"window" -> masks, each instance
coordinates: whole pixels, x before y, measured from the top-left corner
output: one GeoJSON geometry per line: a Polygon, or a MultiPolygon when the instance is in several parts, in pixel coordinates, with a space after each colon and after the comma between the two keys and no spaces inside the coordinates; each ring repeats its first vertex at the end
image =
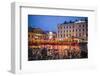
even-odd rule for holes
{"type": "Polygon", "coordinates": [[[82,29],[79,29],[79,33],[81,30],[82,29]]]}
{"type": "Polygon", "coordinates": [[[87,32],[86,35],[87,36],[88,36],[87,32]]]}
{"type": "Polygon", "coordinates": [[[81,33],[79,33],[79,36],[81,36],[81,33]]]}
{"type": "Polygon", "coordinates": [[[74,33],[74,28],[73,31],[74,33]]]}
{"type": "Polygon", "coordinates": [[[85,29],[88,31],[88,28],[85,29]]]}
{"type": "Polygon", "coordinates": [[[61,36],[62,38],[62,33],[61,36]]]}
{"type": "Polygon", "coordinates": [[[65,25],[64,28],[65,30],[65,25]]]}
{"type": "Polygon", "coordinates": [[[62,29],[61,25],[59,28],[60,29],[62,29]]]}
{"type": "Polygon", "coordinates": [[[81,25],[78,26],[81,27],[81,25]]]}
{"type": "Polygon", "coordinates": [[[71,37],[71,34],[69,34],[69,37],[71,37]]]}

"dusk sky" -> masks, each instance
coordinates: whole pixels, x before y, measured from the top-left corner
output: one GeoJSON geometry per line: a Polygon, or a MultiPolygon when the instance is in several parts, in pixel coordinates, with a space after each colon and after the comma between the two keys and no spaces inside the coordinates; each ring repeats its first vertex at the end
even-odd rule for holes
{"type": "Polygon", "coordinates": [[[69,22],[70,21],[74,21],[87,18],[88,17],[84,17],[72,16],[57,16],[43,15],[28,15],[28,26],[30,26],[34,28],[41,28],[43,30],[47,31],[51,31],[55,32],[57,29],[57,25],[60,24],[64,23],[65,21],[69,22]]]}

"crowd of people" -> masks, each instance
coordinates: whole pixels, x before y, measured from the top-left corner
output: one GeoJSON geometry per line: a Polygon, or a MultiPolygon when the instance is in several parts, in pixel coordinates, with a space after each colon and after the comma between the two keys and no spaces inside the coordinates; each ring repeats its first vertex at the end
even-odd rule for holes
{"type": "Polygon", "coordinates": [[[61,59],[70,59],[79,58],[83,58],[87,57],[87,52],[82,51],[75,48],[71,49],[70,48],[68,49],[69,48],[62,50],[64,51],[59,51],[58,49],[54,49],[42,48],[29,48],[28,51],[28,59],[29,61],[34,60],[48,60],[61,59]]]}

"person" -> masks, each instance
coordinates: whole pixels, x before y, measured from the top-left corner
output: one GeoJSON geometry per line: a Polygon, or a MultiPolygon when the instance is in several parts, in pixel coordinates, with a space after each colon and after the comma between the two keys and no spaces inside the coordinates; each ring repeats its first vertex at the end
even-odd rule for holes
{"type": "Polygon", "coordinates": [[[38,48],[36,53],[37,57],[36,55],[37,60],[41,60],[42,58],[41,52],[40,48],[38,48]]]}
{"type": "Polygon", "coordinates": [[[81,58],[87,58],[88,56],[86,51],[81,51],[81,58]]]}
{"type": "Polygon", "coordinates": [[[48,49],[47,53],[47,57],[48,61],[50,59],[52,59],[52,54],[51,49],[48,49]]]}
{"type": "Polygon", "coordinates": [[[68,59],[68,50],[66,49],[65,48],[63,58],[66,59],[68,59]]]}
{"type": "Polygon", "coordinates": [[[42,60],[46,60],[47,58],[47,50],[48,49],[44,48],[41,50],[42,60]]]}
{"type": "Polygon", "coordinates": [[[28,60],[32,60],[32,56],[33,56],[32,52],[32,48],[28,48],[28,60]]]}

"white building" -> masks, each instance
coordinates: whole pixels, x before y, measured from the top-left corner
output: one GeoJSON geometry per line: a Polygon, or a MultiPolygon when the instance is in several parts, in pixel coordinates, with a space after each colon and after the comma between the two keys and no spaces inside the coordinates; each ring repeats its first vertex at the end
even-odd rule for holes
{"type": "Polygon", "coordinates": [[[71,23],[64,22],[63,24],[59,24],[57,27],[58,31],[57,32],[57,38],[60,39],[68,38],[73,37],[84,39],[88,40],[87,39],[88,35],[88,25],[86,21],[79,21],[71,23]]]}

